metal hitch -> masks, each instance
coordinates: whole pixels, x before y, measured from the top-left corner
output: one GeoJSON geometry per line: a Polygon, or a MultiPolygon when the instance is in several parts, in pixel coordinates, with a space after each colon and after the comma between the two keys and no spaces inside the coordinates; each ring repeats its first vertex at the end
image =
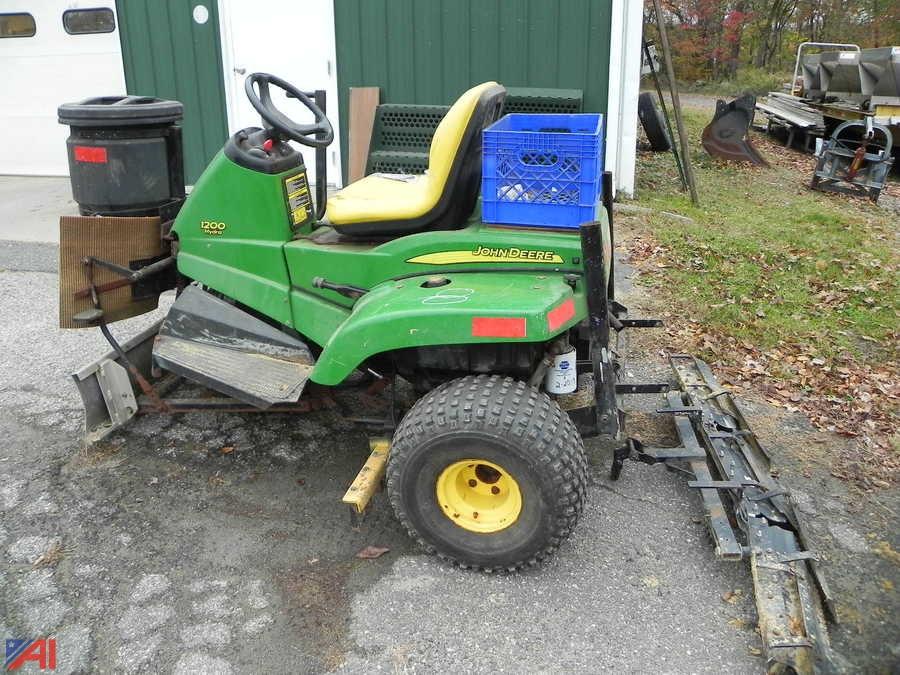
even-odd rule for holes
{"type": "Polygon", "coordinates": [[[863,121],[848,121],[839,125],[823,149],[816,166],[811,185],[815,189],[865,197],[877,202],[893,163],[892,153],[893,139],[890,129],[880,124],[874,124],[870,116],[863,121]]]}

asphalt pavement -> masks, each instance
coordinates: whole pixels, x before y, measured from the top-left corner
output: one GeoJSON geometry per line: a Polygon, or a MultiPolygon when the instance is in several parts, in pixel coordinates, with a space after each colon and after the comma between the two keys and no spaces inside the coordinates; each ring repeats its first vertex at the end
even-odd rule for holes
{"type": "MultiPolygon", "coordinates": [[[[367,455],[366,434],[345,419],[355,404],[300,416],[197,413],[175,418],[148,415],[92,449],[80,447],[81,403],[68,374],[107,350],[97,330],[58,330],[54,246],[0,241],[0,561],[0,634],[6,637],[58,636],[58,672],[260,673],[342,672],[587,672],[750,673],[763,671],[747,567],[715,560],[696,499],[680,476],[659,467],[628,465],[618,483],[608,481],[609,448],[588,440],[592,477],[587,506],[575,533],[544,568],[513,575],[488,575],[457,570],[422,554],[395,521],[384,495],[377,495],[369,516],[355,529],[339,498],[367,455]],[[391,549],[377,560],[360,560],[355,553],[369,544],[391,549]]],[[[117,335],[128,336],[153,319],[149,315],[114,325],[117,335]]],[[[633,376],[663,372],[660,363],[632,364],[633,376]]]]}

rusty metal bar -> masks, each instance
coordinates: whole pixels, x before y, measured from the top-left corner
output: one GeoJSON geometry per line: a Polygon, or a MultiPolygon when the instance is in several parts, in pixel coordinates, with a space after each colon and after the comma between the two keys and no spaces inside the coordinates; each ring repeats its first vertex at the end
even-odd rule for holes
{"type": "MultiPolygon", "coordinates": [[[[706,363],[690,356],[675,355],[669,359],[683,392],[680,402],[700,411],[674,418],[683,441],[692,434],[706,450],[708,460],[691,465],[697,479],[693,485],[699,488],[705,505],[713,493],[725,494],[746,542],[739,555],[730,556],[716,548],[719,555],[736,559],[749,556],[761,636],[764,644],[769,672],[794,672],[801,675],[836,672],[837,667],[830,645],[825,620],[825,610],[835,620],[831,595],[806,541],[802,528],[787,492],[772,476],[769,456],[750,428],[732,396],[721,388],[706,363]]],[[[679,402],[673,393],[669,404],[679,402]]],[[[714,538],[713,522],[708,518],[714,538]]]]}

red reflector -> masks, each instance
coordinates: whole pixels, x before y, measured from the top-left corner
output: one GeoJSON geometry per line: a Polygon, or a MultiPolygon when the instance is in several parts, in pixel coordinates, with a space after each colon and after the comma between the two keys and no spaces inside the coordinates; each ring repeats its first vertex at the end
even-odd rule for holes
{"type": "Polygon", "coordinates": [[[107,163],[107,151],[105,147],[74,146],[74,157],[76,161],[94,163],[107,163]]]}
{"type": "Polygon", "coordinates": [[[548,327],[551,332],[556,330],[570,320],[575,314],[574,300],[571,297],[547,313],[547,317],[548,327]]]}
{"type": "Polygon", "coordinates": [[[518,338],[522,338],[526,337],[526,318],[474,317],[473,317],[472,322],[472,336],[477,337],[518,338]]]}

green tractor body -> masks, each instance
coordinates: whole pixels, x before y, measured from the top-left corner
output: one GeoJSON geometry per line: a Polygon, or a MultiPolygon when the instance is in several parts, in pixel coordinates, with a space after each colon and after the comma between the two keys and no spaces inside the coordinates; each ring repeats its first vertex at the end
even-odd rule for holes
{"type": "Polygon", "coordinates": [[[287,187],[303,169],[292,169],[275,175],[243,168],[221,153],[211,163],[178,215],[172,230],[178,241],[178,272],[301,334],[322,350],[309,379],[321,385],[337,385],[370,357],[410,348],[504,343],[542,345],[567,331],[587,316],[583,288],[570,280],[582,273],[581,243],[577,232],[491,226],[473,217],[460,229],[423,232],[381,241],[341,241],[330,228],[317,227],[312,217],[293,227],[287,187]],[[366,292],[359,297],[351,297],[313,283],[320,278],[366,292]]]}

